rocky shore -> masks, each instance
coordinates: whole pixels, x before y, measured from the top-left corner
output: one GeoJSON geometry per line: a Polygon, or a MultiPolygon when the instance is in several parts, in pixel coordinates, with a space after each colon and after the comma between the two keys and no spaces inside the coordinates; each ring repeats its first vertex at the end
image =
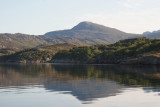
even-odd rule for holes
{"type": "Polygon", "coordinates": [[[106,61],[106,63],[97,63],[93,61],[90,61],[86,62],[88,61],[82,62],[82,61],[66,60],[34,60],[36,61],[28,60],[12,60],[4,61],[0,61],[0,63],[33,63],[31,64],[38,63],[64,63],[79,64],[114,64],[129,65],[160,65],[160,57],[154,56],[142,56],[144,57],[132,58],[124,60],[120,60],[116,61],[118,60],[112,61],[114,60],[110,61],[106,61]]]}
{"type": "Polygon", "coordinates": [[[122,64],[130,64],[137,65],[135,64],[148,65],[159,65],[160,63],[160,57],[152,56],[146,56],[142,57],[132,59],[124,60],[123,60],[119,63],[122,64]]]}

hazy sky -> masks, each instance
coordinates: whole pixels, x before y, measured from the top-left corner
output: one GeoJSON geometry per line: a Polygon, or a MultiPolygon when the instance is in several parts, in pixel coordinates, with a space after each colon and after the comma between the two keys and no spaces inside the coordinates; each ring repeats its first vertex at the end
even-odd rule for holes
{"type": "Polygon", "coordinates": [[[90,21],[96,23],[102,24],[106,26],[116,28],[126,32],[133,33],[141,33],[145,31],[151,31],[160,29],[160,0],[0,0],[0,33],[16,33],[21,32],[19,33],[36,34],[43,34],[49,31],[69,29],[77,24],[82,21],[90,21]]]}

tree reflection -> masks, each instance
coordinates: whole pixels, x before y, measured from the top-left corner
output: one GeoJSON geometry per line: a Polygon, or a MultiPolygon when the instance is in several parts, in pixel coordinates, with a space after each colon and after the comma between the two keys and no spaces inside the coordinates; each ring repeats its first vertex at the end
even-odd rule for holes
{"type": "Polygon", "coordinates": [[[17,86],[17,89],[19,86],[36,85],[43,85],[46,90],[55,91],[66,91],[75,96],[80,100],[85,101],[89,101],[98,98],[107,97],[115,95],[122,92],[125,89],[132,87],[143,87],[146,92],[154,91],[159,92],[160,90],[159,86],[160,84],[160,67],[156,66],[131,66],[109,65],[54,65],[50,64],[28,65],[23,65],[13,64],[15,65],[3,64],[5,65],[0,65],[0,87],[17,86]]]}

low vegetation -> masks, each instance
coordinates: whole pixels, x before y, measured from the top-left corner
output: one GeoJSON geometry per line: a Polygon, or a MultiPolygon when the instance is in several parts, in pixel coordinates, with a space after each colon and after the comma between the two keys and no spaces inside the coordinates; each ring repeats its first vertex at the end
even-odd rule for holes
{"type": "Polygon", "coordinates": [[[87,47],[77,47],[67,51],[61,51],[56,54],[53,58],[56,59],[66,59],[82,61],[88,62],[101,63],[118,63],[119,60],[123,60],[132,58],[136,58],[139,56],[140,56],[151,53],[155,55],[159,55],[160,49],[160,40],[156,39],[148,39],[144,37],[140,38],[135,38],[131,39],[121,40],[114,44],[108,45],[98,45],[87,47]]]}
{"type": "Polygon", "coordinates": [[[61,43],[63,44],[58,44],[46,46],[43,46],[35,48],[27,49],[17,52],[13,54],[2,56],[0,57],[0,61],[5,62],[12,61],[14,62],[26,60],[29,61],[47,61],[51,60],[54,55],[61,50],[68,50],[74,47],[81,46],[83,45],[76,43],[61,43]]]}
{"type": "Polygon", "coordinates": [[[101,63],[108,64],[116,64],[120,63],[125,60],[136,59],[137,59],[140,57],[152,56],[156,57],[160,57],[160,40],[158,39],[148,39],[144,37],[140,37],[142,38],[135,38],[131,39],[121,40],[113,44],[107,45],[101,45],[87,46],[83,46],[79,44],[59,44],[47,46],[43,46],[35,48],[29,49],[24,50],[11,55],[1,57],[1,59],[6,60],[27,60],[34,61],[38,60],[40,61],[42,60],[46,61],[61,60],[65,61],[66,60],[83,63],[98,63],[103,64],[101,63]]]}

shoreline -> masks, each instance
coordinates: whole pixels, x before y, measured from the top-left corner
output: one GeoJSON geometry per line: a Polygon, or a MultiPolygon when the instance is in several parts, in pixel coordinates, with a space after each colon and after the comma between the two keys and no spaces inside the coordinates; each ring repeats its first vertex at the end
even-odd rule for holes
{"type": "Polygon", "coordinates": [[[30,65],[30,64],[34,65],[43,64],[41,65],[46,64],[60,65],[129,65],[133,66],[131,65],[138,66],[146,66],[151,65],[152,67],[152,65],[156,66],[160,65],[160,64],[119,64],[107,63],[109,64],[101,63],[103,64],[97,63],[52,63],[48,62],[38,63],[25,63],[13,62],[15,63],[11,62],[13,63],[9,62],[0,62],[0,64],[9,64],[22,65],[30,65]]]}

